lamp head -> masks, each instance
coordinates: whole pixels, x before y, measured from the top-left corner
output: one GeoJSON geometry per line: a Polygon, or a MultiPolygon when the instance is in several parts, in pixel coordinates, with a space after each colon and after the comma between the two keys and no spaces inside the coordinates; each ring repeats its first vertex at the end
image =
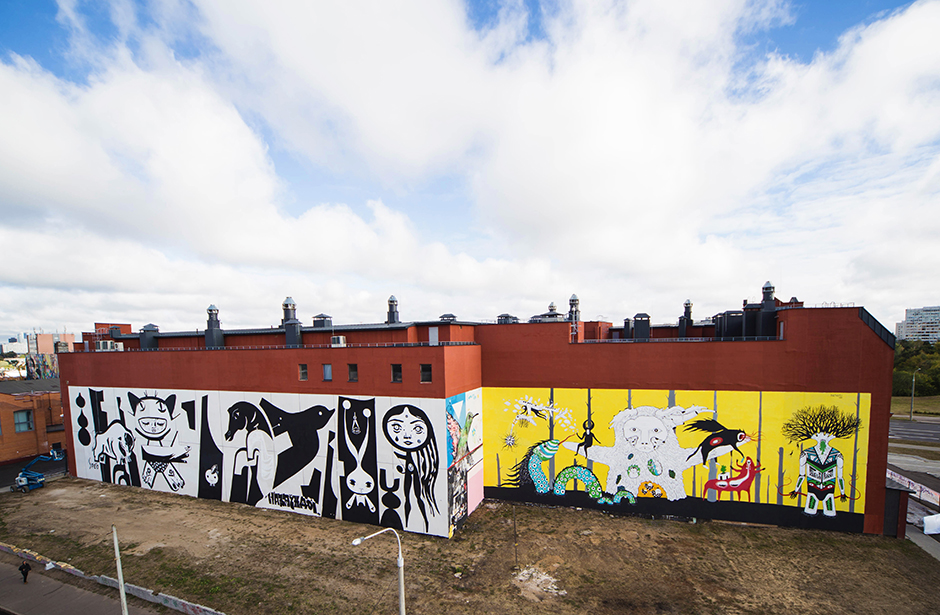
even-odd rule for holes
{"type": "Polygon", "coordinates": [[[358,546],[363,542],[363,538],[360,537],[353,540],[352,543],[353,546],[358,546]]]}

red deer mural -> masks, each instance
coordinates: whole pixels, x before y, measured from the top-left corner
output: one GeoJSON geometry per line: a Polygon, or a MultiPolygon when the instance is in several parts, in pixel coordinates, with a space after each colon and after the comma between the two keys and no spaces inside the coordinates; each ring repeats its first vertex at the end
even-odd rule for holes
{"type": "Polygon", "coordinates": [[[747,493],[749,502],[751,501],[750,489],[754,479],[761,470],[760,462],[755,464],[751,457],[747,457],[743,464],[735,466],[734,469],[738,473],[730,479],[713,479],[706,482],[703,489],[702,498],[704,499],[710,489],[715,490],[719,501],[723,492],[730,492],[730,497],[733,501],[733,493],[738,492],[738,501],[741,501],[741,493],[747,493]]]}

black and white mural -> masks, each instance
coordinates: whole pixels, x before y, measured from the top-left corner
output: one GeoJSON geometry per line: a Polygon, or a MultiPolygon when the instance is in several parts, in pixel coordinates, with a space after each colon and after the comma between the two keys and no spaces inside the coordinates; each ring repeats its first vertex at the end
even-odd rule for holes
{"type": "MultiPolygon", "coordinates": [[[[454,453],[467,449],[456,445],[453,436],[454,400],[232,392],[221,391],[147,390],[72,386],[69,391],[77,471],[79,477],[199,497],[397,528],[447,537],[467,513],[467,480],[454,481],[454,453]],[[455,496],[461,510],[454,516],[455,496]],[[460,493],[449,493],[456,486],[460,493]]],[[[472,424],[474,414],[464,412],[461,419],[472,424]]],[[[478,400],[481,392],[475,391],[464,395],[478,400]]]]}

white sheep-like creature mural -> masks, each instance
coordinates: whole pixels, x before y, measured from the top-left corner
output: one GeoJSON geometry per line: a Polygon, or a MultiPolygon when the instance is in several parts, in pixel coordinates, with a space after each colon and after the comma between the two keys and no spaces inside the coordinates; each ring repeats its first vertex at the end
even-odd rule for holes
{"type": "MultiPolygon", "coordinates": [[[[674,429],[702,412],[710,412],[707,408],[696,406],[685,408],[678,406],[663,408],[642,406],[634,408],[627,408],[613,417],[610,426],[616,434],[613,447],[593,446],[584,453],[589,461],[605,465],[609,468],[605,490],[609,493],[616,493],[622,488],[640,497],[662,497],[677,501],[686,497],[682,473],[696,463],[688,459],[693,450],[681,447],[674,429]]],[[[565,447],[578,453],[577,444],[565,442],[565,447]]]]}

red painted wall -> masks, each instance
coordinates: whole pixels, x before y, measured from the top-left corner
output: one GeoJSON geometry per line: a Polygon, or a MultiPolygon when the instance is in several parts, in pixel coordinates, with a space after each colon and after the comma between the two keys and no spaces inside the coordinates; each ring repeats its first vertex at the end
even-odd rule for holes
{"type": "Polygon", "coordinates": [[[778,313],[778,322],[784,323],[784,341],[756,342],[664,342],[569,344],[569,323],[559,323],[477,326],[476,336],[482,350],[483,384],[488,387],[627,388],[649,389],[858,392],[871,393],[871,418],[865,532],[881,533],[883,529],[884,487],[892,373],[894,351],[858,317],[858,308],[785,310],[778,313]]]}
{"type": "Polygon", "coordinates": [[[440,327],[439,332],[439,341],[468,342],[475,342],[475,326],[463,325],[450,325],[445,327],[440,327]]]}
{"type": "Polygon", "coordinates": [[[224,349],[184,352],[161,351],[78,353],[59,354],[62,386],[85,386],[274,392],[383,396],[404,396],[442,398],[480,386],[479,367],[480,348],[476,346],[408,346],[400,347],[317,348],[232,350],[224,349]],[[420,383],[420,364],[432,364],[433,383],[420,383]],[[391,383],[391,367],[393,363],[402,365],[403,383],[391,383]],[[325,363],[333,364],[333,382],[323,382],[321,365],[325,363]],[[358,364],[359,382],[351,383],[347,381],[349,363],[358,364]],[[308,364],[308,381],[300,381],[298,364],[308,364]],[[459,387],[467,388],[454,389],[448,384],[448,379],[459,387]]]}
{"type": "MultiPolygon", "coordinates": [[[[403,327],[402,329],[390,329],[342,330],[326,329],[322,331],[310,332],[302,332],[303,343],[309,345],[330,345],[332,335],[341,335],[346,337],[347,344],[380,344],[403,343],[413,343],[417,341],[417,336],[415,332],[403,327]]],[[[280,334],[280,345],[284,343],[284,335],[280,334]]]]}
{"type": "Polygon", "coordinates": [[[188,349],[205,348],[205,339],[204,335],[196,335],[189,337],[159,338],[158,344],[160,349],[188,349]]]}
{"type": "MultiPolygon", "coordinates": [[[[269,347],[284,346],[286,342],[285,334],[272,329],[271,333],[235,335],[225,335],[224,342],[226,347],[269,347]]],[[[163,339],[158,338],[158,346],[162,346],[163,339]]]]}

